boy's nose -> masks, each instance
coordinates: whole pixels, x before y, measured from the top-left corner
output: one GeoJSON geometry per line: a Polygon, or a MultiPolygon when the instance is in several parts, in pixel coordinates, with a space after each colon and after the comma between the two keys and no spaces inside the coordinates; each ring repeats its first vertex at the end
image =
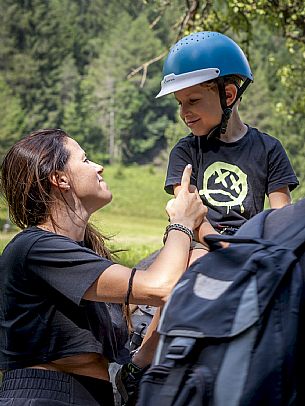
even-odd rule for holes
{"type": "Polygon", "coordinates": [[[180,110],[180,115],[184,117],[186,116],[186,115],[189,111],[189,109],[187,105],[182,105],[181,103],[180,110]]]}

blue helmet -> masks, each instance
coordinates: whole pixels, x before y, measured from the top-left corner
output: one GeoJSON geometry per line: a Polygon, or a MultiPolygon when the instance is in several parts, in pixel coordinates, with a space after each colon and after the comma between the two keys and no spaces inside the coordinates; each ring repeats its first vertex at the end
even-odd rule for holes
{"type": "Polygon", "coordinates": [[[240,47],[230,38],[218,32],[213,32],[205,31],[191,34],[183,38],[174,45],[170,50],[163,68],[163,79],[161,83],[161,90],[156,97],[160,97],[185,88],[227,75],[237,75],[248,82],[253,81],[253,76],[247,59],[240,47]]]}

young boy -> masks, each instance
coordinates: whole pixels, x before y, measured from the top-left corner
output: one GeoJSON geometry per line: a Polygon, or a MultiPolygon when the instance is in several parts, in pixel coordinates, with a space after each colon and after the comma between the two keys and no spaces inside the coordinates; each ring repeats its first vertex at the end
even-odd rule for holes
{"type": "Polygon", "coordinates": [[[207,218],[210,224],[204,223],[203,227],[213,227],[219,233],[234,234],[241,225],[256,214],[264,209],[265,194],[269,197],[270,208],[278,208],[291,203],[290,191],[298,185],[298,181],[283,147],[278,140],[242,122],[238,112],[241,96],[253,79],[249,64],[243,52],[235,42],[225,35],[215,32],[198,32],[185,37],[175,44],[171,49],[164,64],[163,71],[164,77],[161,83],[161,90],[157,97],[173,93],[180,107],[180,116],[191,131],[189,135],[179,140],[170,153],[165,189],[168,193],[178,195],[183,168],[190,162],[193,167],[191,183],[198,189],[204,203],[208,208],[207,218]]]}

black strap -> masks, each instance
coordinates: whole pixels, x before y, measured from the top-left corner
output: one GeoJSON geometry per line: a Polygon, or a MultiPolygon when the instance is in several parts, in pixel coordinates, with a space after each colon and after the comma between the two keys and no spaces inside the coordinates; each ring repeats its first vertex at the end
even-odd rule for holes
{"type": "Polygon", "coordinates": [[[216,81],[218,87],[220,102],[223,112],[228,107],[226,99],[225,84],[225,82],[224,77],[219,77],[216,81]]]}
{"type": "Polygon", "coordinates": [[[187,371],[191,364],[188,359],[194,350],[195,346],[197,342],[196,338],[190,337],[183,337],[176,336],[172,340],[167,349],[166,359],[164,365],[171,367],[171,371],[167,377],[164,383],[160,393],[160,397],[158,400],[158,406],[168,406],[173,405],[177,394],[181,389],[181,384],[185,376],[186,371],[187,371]]]}
{"type": "Polygon", "coordinates": [[[186,371],[190,366],[188,362],[184,364],[176,364],[172,369],[170,373],[166,379],[160,392],[160,396],[158,399],[158,406],[173,406],[176,397],[178,393],[181,389],[181,384],[185,376],[186,371]]]}
{"type": "MultiPolygon", "coordinates": [[[[204,167],[204,149],[203,145],[204,137],[200,137],[198,136],[197,135],[196,140],[197,164],[198,169],[197,172],[196,185],[199,192],[202,188],[203,177],[204,167]]],[[[209,204],[205,196],[206,195],[200,195],[204,205],[208,206],[209,204]]]]}
{"type": "Polygon", "coordinates": [[[241,98],[242,94],[244,93],[246,89],[252,82],[252,80],[248,78],[246,78],[246,79],[243,83],[241,87],[238,88],[238,90],[236,98],[234,102],[228,107],[232,108],[234,104],[235,104],[237,100],[241,98]]]}
{"type": "MultiPolygon", "coordinates": [[[[239,100],[246,89],[250,84],[252,80],[248,78],[244,81],[241,87],[239,87],[236,83],[236,86],[238,89],[236,97],[234,101],[228,107],[227,102],[225,88],[225,77],[219,77],[216,81],[218,87],[220,102],[223,112],[222,118],[221,121],[219,128],[219,132],[218,136],[225,133],[226,131],[228,122],[231,116],[233,107],[238,100],[239,100]]],[[[217,136],[217,132],[215,132],[216,137],[217,136]]]]}
{"type": "Polygon", "coordinates": [[[132,290],[134,275],[135,277],[135,272],[138,270],[135,268],[133,268],[131,272],[131,274],[128,283],[128,289],[125,298],[125,305],[127,306],[129,305],[129,301],[132,290]]]}
{"type": "Polygon", "coordinates": [[[225,82],[224,77],[219,77],[216,82],[218,87],[220,102],[223,112],[221,121],[220,126],[220,134],[224,134],[226,131],[228,122],[231,116],[232,112],[232,108],[235,103],[237,99],[237,96],[234,102],[229,106],[228,107],[226,99],[225,82]]]}

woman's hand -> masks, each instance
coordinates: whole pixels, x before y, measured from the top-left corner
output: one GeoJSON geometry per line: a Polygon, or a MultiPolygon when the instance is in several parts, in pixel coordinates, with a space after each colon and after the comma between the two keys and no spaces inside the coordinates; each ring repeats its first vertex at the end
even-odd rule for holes
{"type": "Polygon", "coordinates": [[[178,223],[183,225],[193,230],[197,228],[201,224],[205,217],[207,213],[207,207],[203,204],[198,192],[196,188],[192,185],[190,185],[190,180],[192,171],[192,167],[189,163],[185,168],[182,176],[180,189],[176,197],[177,198],[172,199],[167,203],[166,210],[169,216],[171,223],[178,223]]]}
{"type": "MultiPolygon", "coordinates": [[[[164,246],[155,260],[145,271],[137,271],[134,276],[132,289],[130,295],[130,303],[158,306],[164,305],[172,289],[188,266],[190,246],[190,235],[173,228],[167,238],[164,246]]],[[[172,199],[167,205],[166,209],[172,223],[178,223],[194,231],[202,222],[207,213],[207,209],[203,204],[197,190],[190,190],[191,165],[188,165],[184,170],[181,183],[181,188],[175,199],[172,199]]],[[[131,270],[118,264],[113,264],[103,271],[97,280],[91,286],[87,291],[83,298],[87,300],[113,302],[117,303],[126,300],[126,293],[130,282],[131,270]]]]}

